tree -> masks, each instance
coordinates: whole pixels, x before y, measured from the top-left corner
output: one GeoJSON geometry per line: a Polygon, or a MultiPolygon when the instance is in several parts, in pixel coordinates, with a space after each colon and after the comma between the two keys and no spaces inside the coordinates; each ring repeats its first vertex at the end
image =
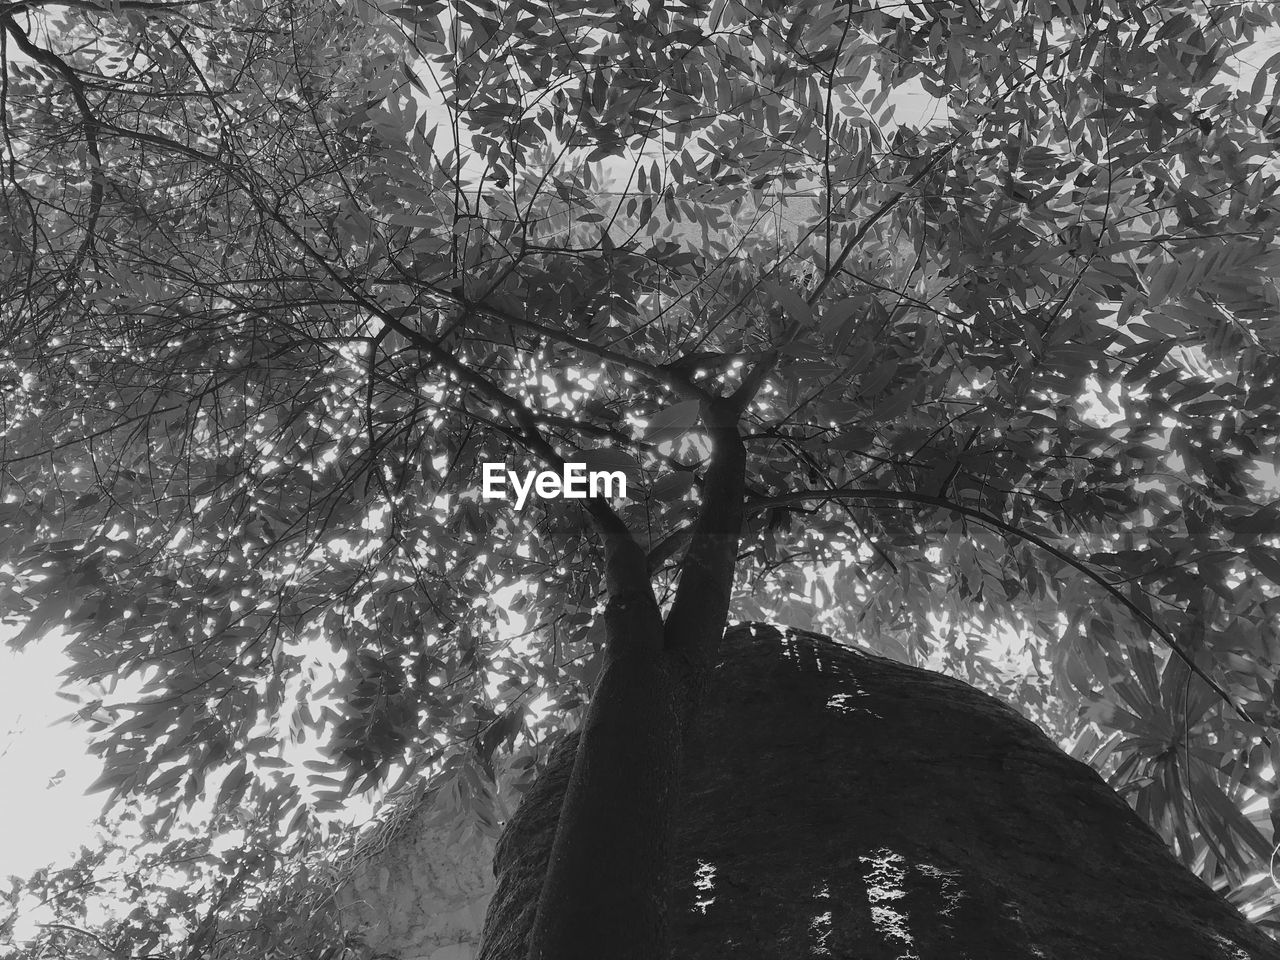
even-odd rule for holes
{"type": "Polygon", "coordinates": [[[4,294],[3,601],[23,643],[57,627],[77,662],[68,680],[127,679],[134,692],[88,703],[112,798],[152,797],[158,826],[207,792],[222,807],[246,806],[281,835],[306,834],[353,790],[429,771],[493,826],[492,764],[514,743],[527,759],[533,697],[582,733],[529,956],[660,956],[674,776],[728,616],[795,611],[804,596],[876,648],[999,679],[980,638],[1024,636],[1026,655],[1055,668],[1058,718],[1078,719],[1091,757],[1204,878],[1240,884],[1271,854],[1271,841],[1242,807],[1273,793],[1279,512],[1273,485],[1278,403],[1275,312],[1274,58],[1241,90],[1232,71],[1275,17],[1274,6],[1034,0],[938,4],[512,2],[15,2],[3,6],[4,294]],[[483,463],[559,468],[567,461],[626,472],[628,500],[482,500],[483,463]],[[312,763],[318,803],[288,774],[283,744],[311,727],[327,747],[312,763]],[[894,125],[894,91],[923,88],[945,120],[894,125]],[[500,640],[508,590],[525,636],[500,640]],[[342,661],[330,678],[314,659],[326,640],[342,661]],[[799,220],[792,232],[766,229],[781,208],[799,220]]]}
{"type": "Polygon", "coordinates": [[[344,930],[326,875],[317,875],[305,859],[294,858],[273,844],[261,844],[238,811],[221,811],[199,826],[159,838],[135,811],[124,810],[109,819],[93,847],[84,846],[70,864],[37,870],[30,878],[9,878],[5,911],[0,916],[0,955],[9,960],[45,957],[110,960],[126,957],[195,957],[251,955],[268,958],[328,955],[326,960],[345,960],[362,955],[360,938],[344,930]]]}
{"type": "MultiPolygon", "coordinates": [[[[1167,847],[1091,768],[1064,755],[1037,726],[995,699],[949,677],[857,651],[815,634],[756,625],[735,625],[722,639],[715,683],[708,688],[687,742],[680,791],[691,799],[676,810],[671,926],[672,955],[693,960],[760,960],[789,955],[869,958],[1041,957],[1052,960],[1080,957],[1276,957],[1279,947],[1173,859],[1167,847]]],[[[504,829],[492,859],[495,878],[477,960],[521,960],[576,742],[572,733],[560,744],[504,829]]],[[[404,957],[423,953],[416,944],[389,942],[404,957]]]]}

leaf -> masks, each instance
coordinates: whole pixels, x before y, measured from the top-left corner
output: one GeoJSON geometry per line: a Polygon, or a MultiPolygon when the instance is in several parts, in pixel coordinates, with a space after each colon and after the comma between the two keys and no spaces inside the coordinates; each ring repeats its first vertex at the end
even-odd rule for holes
{"type": "Polygon", "coordinates": [[[866,450],[874,443],[875,435],[871,430],[855,427],[844,431],[839,435],[826,442],[825,446],[830,449],[839,451],[856,450],[866,450]]]}
{"type": "Polygon", "coordinates": [[[877,395],[885,389],[895,377],[899,365],[897,360],[893,359],[881,364],[875,368],[862,380],[861,389],[861,396],[872,397],[877,395]]]}
{"type": "Polygon", "coordinates": [[[762,288],[782,306],[790,318],[808,324],[813,324],[815,320],[813,309],[807,302],[792,289],[775,282],[770,281],[762,284],[762,288]]]}
{"type": "Polygon", "coordinates": [[[1267,71],[1264,69],[1259,69],[1255,77],[1251,87],[1250,98],[1250,102],[1255,106],[1261,103],[1265,94],[1267,82],[1267,71]]]}
{"type": "Polygon", "coordinates": [[[135,774],[136,770],[133,766],[119,766],[106,771],[85,789],[86,795],[109,790],[116,792],[131,777],[135,774]]]}
{"type": "Polygon", "coordinates": [[[425,213],[395,212],[387,216],[387,224],[394,226],[420,227],[430,229],[440,227],[440,217],[425,213]]]}
{"type": "Polygon", "coordinates": [[[1105,698],[1097,698],[1095,699],[1086,699],[1089,705],[1084,713],[1084,717],[1092,723],[1107,726],[1113,726],[1117,711],[1116,705],[1105,698]]]}
{"type": "Polygon", "coordinates": [[[919,391],[920,384],[918,381],[905,387],[896,393],[889,396],[878,403],[875,408],[876,420],[885,421],[893,419],[901,415],[911,408],[919,391]]]}
{"type": "Polygon", "coordinates": [[[23,627],[6,642],[15,650],[21,651],[29,643],[60,625],[67,615],[74,600],[69,590],[59,590],[48,595],[30,615],[23,627]]]}
{"type": "Polygon", "coordinates": [[[1280,500],[1260,508],[1247,516],[1225,519],[1225,524],[1238,538],[1255,539],[1260,536],[1273,536],[1280,533],[1280,500]]]}
{"type": "Polygon", "coordinates": [[[694,477],[692,471],[683,471],[665,475],[659,478],[651,487],[650,494],[652,498],[662,501],[672,501],[680,498],[692,488],[694,477]]]}
{"type": "Polygon", "coordinates": [[[576,457],[577,461],[585,463],[590,471],[621,471],[628,475],[629,479],[634,478],[638,479],[641,473],[641,465],[632,457],[623,451],[609,447],[580,450],[576,457]]]}
{"type": "Polygon", "coordinates": [[[688,400],[663,409],[654,414],[650,419],[644,435],[645,440],[654,444],[666,443],[678,438],[698,425],[700,414],[700,403],[696,400],[688,400]]]}
{"type": "Polygon", "coordinates": [[[1269,551],[1255,547],[1249,547],[1247,551],[1248,557],[1256,569],[1275,584],[1280,586],[1280,559],[1269,551]]]}
{"type": "Polygon", "coordinates": [[[1177,278],[1180,266],[1176,261],[1164,265],[1157,270],[1150,281],[1148,300],[1149,306],[1153,308],[1162,305],[1171,293],[1174,282],[1177,278]]]}

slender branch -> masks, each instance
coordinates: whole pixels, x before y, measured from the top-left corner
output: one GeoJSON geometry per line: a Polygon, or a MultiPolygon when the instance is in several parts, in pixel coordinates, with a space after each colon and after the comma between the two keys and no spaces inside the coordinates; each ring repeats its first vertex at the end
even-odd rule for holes
{"type": "Polygon", "coordinates": [[[922,168],[917,172],[902,190],[896,192],[880,204],[876,209],[858,228],[841,249],[834,262],[828,265],[821,280],[806,299],[812,305],[819,299],[853,251],[875,224],[890,211],[947,156],[948,156],[966,135],[966,131],[962,131],[949,141],[937,149],[922,168]]]}
{"type": "MultiPolygon", "coordinates": [[[[928,161],[905,186],[881,203],[859,226],[842,247],[834,262],[828,264],[821,280],[805,299],[810,306],[817,302],[853,251],[875,224],[889,212],[957,146],[965,134],[961,132],[935,151],[928,161]]],[[[770,352],[752,368],[741,387],[733,394],[732,401],[744,410],[777,362],[781,349],[794,340],[802,328],[801,320],[793,319],[770,352]]]]}
{"type": "MultiPolygon", "coordinates": [[[[426,353],[431,359],[461,382],[511,415],[519,427],[526,446],[551,466],[561,467],[565,461],[538,428],[537,415],[522,401],[507,393],[487,378],[463,363],[434,340],[407,324],[353,287],[351,292],[362,300],[364,306],[426,353]]],[[[585,506],[602,533],[630,539],[630,534],[625,524],[605,500],[599,497],[587,497],[585,506]]]]}
{"type": "Polygon", "coordinates": [[[460,295],[430,284],[422,284],[430,293],[470,312],[485,314],[493,318],[525,329],[604,361],[618,364],[668,387],[686,399],[706,400],[709,395],[670,367],[659,366],[595,344],[552,326],[519,316],[483,302],[473,302],[460,295]]]}
{"type": "MultiPolygon", "coordinates": [[[[97,226],[100,218],[105,189],[102,160],[98,135],[101,124],[92,109],[83,82],[74,69],[60,56],[35,44],[12,16],[9,8],[0,15],[0,23],[8,34],[12,36],[18,48],[33,60],[58,74],[65,82],[80,115],[84,135],[91,181],[88,218],[84,226],[84,237],[74,257],[62,274],[68,282],[74,277],[84,259],[95,246],[97,226]]],[[[65,298],[70,293],[70,282],[67,289],[58,300],[65,298]]]]}
{"type": "Polygon", "coordinates": [[[993,515],[939,496],[913,492],[872,489],[837,489],[821,491],[795,491],[752,503],[747,508],[751,514],[772,507],[813,501],[853,499],[917,503],[951,510],[982,524],[1033,544],[1089,578],[1101,587],[1166,644],[1169,648],[1193,673],[1207,684],[1238,717],[1251,724],[1255,722],[1219,683],[1208,674],[1165,628],[1114,585],[1086,563],[1041,537],[993,515]]]}
{"type": "Polygon", "coordinates": [[[666,562],[677,554],[689,540],[692,530],[692,525],[688,525],[677,528],[656,544],[652,546],[647,555],[648,570],[651,576],[657,572],[666,562]]]}
{"type": "Polygon", "coordinates": [[[662,365],[664,369],[672,371],[683,376],[688,376],[698,372],[722,371],[726,367],[737,362],[757,362],[768,357],[769,353],[765,351],[726,353],[700,351],[687,354],[662,365]]]}
{"type": "MultiPolygon", "coordinates": [[[[560,466],[565,462],[537,428],[538,416],[526,405],[459,361],[436,341],[410,326],[365,294],[359,283],[341,273],[260,195],[249,178],[217,158],[167,138],[121,128],[94,120],[96,128],[158,145],[222,169],[237,180],[262,213],[275,223],[359,305],[404,336],[459,380],[510,414],[516,420],[530,450],[552,466],[560,466]]],[[[585,505],[602,533],[629,538],[630,533],[625,524],[602,498],[587,498],[585,505]]],[[[616,358],[640,372],[655,371],[662,382],[696,391],[699,398],[706,395],[678,377],[651,365],[605,351],[604,359],[616,358]]],[[[528,326],[532,323],[488,307],[472,305],[445,294],[452,301],[510,322],[528,326]]],[[[555,334],[599,356],[601,348],[534,323],[548,335],[555,334]]],[[[6,23],[12,32],[17,25],[6,23]]]]}

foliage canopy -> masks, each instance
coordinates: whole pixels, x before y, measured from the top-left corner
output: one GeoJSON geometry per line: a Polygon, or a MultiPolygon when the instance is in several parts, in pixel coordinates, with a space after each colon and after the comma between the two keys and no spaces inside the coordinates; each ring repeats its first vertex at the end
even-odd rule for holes
{"type": "Polygon", "coordinates": [[[658,594],[670,590],[705,478],[699,397],[759,380],[742,428],[748,451],[746,513],[734,614],[835,630],[894,657],[943,665],[1008,695],[1101,768],[1198,873],[1252,901],[1270,890],[1271,826],[1254,799],[1273,795],[1280,525],[1275,479],[1280,401],[1275,59],[1242,86],[1234,79],[1258,37],[1276,24],[1275,5],[1076,0],[868,3],[415,0],[17,3],[0,6],[2,74],[0,604],[24,643],[59,628],[75,662],[68,681],[127,681],[128,696],[85,697],[79,713],[98,730],[105,791],[154,800],[153,826],[207,793],[220,810],[248,809],[280,837],[310,835],[352,789],[425,771],[487,831],[501,818],[492,778],[523,780],[539,739],[575,720],[598,671],[601,542],[581,501],[482,501],[479,465],[498,460],[518,469],[570,460],[627,471],[632,496],[615,511],[648,552],[658,594]],[[324,745],[304,783],[289,775],[288,743],[316,728],[324,745]],[[896,122],[904,92],[933,97],[932,117],[896,122]],[[997,637],[1024,667],[997,662],[997,637]]]}

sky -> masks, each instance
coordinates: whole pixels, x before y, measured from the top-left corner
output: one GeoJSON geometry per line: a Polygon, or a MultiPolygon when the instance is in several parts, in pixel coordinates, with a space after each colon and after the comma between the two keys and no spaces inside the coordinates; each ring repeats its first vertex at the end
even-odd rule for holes
{"type": "MultiPolygon", "coordinates": [[[[67,860],[81,845],[94,842],[93,820],[102,812],[104,795],[85,796],[85,790],[98,774],[98,761],[85,753],[89,735],[85,726],[56,722],[74,709],[72,704],[56,696],[60,672],[67,664],[57,637],[31,643],[23,654],[12,651],[3,643],[17,630],[0,627],[0,825],[0,880],[12,874],[23,876],[44,865],[67,860]]],[[[920,90],[906,92],[895,99],[897,122],[922,122],[938,111],[938,103],[920,90]]],[[[1260,41],[1240,69],[1240,86],[1249,86],[1258,67],[1280,49],[1280,35],[1260,41]]],[[[427,104],[428,125],[447,119],[440,107],[427,104]]]]}
{"type": "MultiPolygon", "coordinates": [[[[85,727],[55,722],[72,711],[74,705],[56,696],[60,671],[67,665],[59,637],[53,637],[31,644],[21,655],[4,646],[0,650],[0,825],[0,880],[12,874],[25,875],[53,861],[62,861],[93,839],[92,823],[102,810],[103,795],[85,796],[85,790],[98,775],[97,760],[84,753],[89,739],[85,727]]],[[[5,641],[15,629],[0,633],[5,641]]]]}

